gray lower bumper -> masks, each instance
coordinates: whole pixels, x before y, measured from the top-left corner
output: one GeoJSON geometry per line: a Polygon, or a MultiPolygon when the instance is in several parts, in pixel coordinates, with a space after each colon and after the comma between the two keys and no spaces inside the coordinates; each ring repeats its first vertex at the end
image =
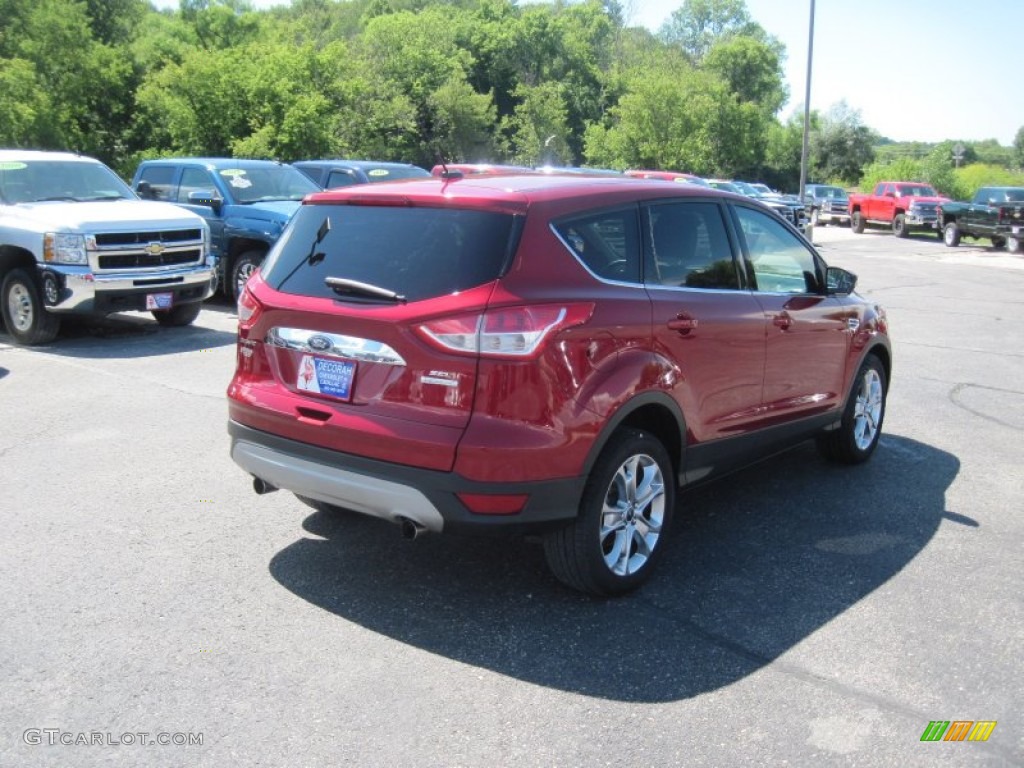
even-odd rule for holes
{"type": "Polygon", "coordinates": [[[243,440],[234,440],[232,447],[232,459],[244,470],[278,488],[291,491],[300,495],[394,522],[407,518],[436,533],[443,530],[444,520],[440,512],[422,492],[409,486],[329,466],[294,456],[284,456],[280,452],[243,440]]]}

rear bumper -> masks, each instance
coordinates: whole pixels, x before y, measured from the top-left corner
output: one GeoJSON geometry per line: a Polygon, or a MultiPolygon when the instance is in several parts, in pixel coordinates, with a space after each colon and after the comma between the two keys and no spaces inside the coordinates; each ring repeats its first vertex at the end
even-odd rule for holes
{"type": "Polygon", "coordinates": [[[283,490],[393,522],[409,519],[432,531],[503,531],[528,532],[553,527],[575,518],[584,482],[583,477],[526,483],[486,483],[468,480],[454,473],[416,468],[319,447],[270,434],[231,420],[228,425],[232,459],[249,474],[283,490]],[[526,495],[527,500],[521,511],[514,514],[474,514],[458,499],[458,493],[479,494],[526,495]]]}

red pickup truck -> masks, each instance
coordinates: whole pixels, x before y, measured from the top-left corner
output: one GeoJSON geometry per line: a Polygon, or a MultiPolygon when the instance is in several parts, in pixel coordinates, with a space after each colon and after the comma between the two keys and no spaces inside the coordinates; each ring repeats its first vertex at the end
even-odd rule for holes
{"type": "Polygon", "coordinates": [[[862,233],[867,224],[883,224],[889,226],[897,237],[905,237],[913,230],[930,230],[942,237],[942,232],[938,224],[938,207],[941,203],[949,202],[949,198],[941,196],[928,184],[917,182],[898,182],[884,181],[878,183],[871,194],[850,194],[849,201],[852,228],[855,233],[862,233]]]}

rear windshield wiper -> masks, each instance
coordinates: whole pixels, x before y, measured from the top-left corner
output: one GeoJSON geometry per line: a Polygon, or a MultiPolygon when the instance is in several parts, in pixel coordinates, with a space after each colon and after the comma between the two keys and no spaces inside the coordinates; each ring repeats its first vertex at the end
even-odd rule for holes
{"type": "Polygon", "coordinates": [[[386,288],[345,278],[333,277],[325,277],[325,284],[337,293],[385,300],[397,303],[405,303],[407,300],[405,296],[386,288]]]}

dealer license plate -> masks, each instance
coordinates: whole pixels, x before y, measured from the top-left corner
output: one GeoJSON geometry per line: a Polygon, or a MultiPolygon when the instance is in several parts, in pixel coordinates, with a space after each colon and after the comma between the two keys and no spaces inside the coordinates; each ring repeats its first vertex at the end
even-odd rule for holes
{"type": "Polygon", "coordinates": [[[298,371],[296,385],[299,390],[316,393],[347,401],[351,399],[352,388],[356,367],[356,362],[323,358],[310,355],[303,355],[298,371]]]}
{"type": "Polygon", "coordinates": [[[171,309],[173,305],[173,292],[166,292],[162,293],[146,294],[146,310],[164,310],[171,309]]]}

